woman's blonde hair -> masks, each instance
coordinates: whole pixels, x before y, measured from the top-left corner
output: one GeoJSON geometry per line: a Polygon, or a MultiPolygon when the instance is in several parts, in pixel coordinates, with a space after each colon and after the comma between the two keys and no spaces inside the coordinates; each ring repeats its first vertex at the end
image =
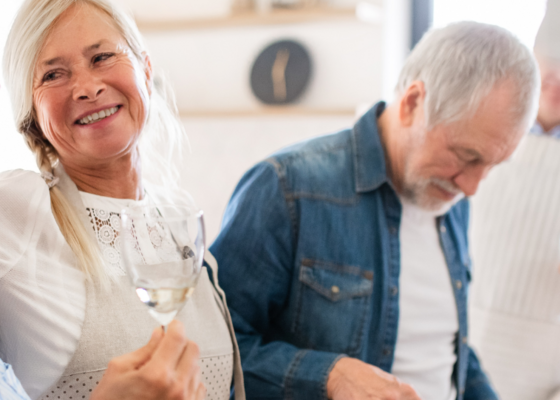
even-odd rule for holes
{"type": "MultiPolygon", "coordinates": [[[[38,123],[33,104],[33,77],[38,55],[54,23],[70,6],[87,4],[96,7],[110,16],[126,41],[132,52],[141,64],[143,58],[142,53],[146,51],[140,34],[132,18],[107,0],[26,0],[20,8],[9,34],[6,44],[3,59],[4,80],[10,96],[15,121],[19,131],[36,157],[38,168],[49,175],[58,161],[57,151],[44,136],[38,123]]],[[[167,189],[181,192],[179,188],[183,143],[186,139],[183,127],[177,116],[177,110],[170,90],[162,90],[156,86],[152,91],[147,120],[139,144],[145,180],[167,189]]],[[[88,279],[95,278],[105,286],[110,280],[105,270],[98,246],[91,238],[82,223],[76,211],[57,187],[53,186],[50,191],[52,211],[63,235],[76,256],[81,267],[88,279]]]]}

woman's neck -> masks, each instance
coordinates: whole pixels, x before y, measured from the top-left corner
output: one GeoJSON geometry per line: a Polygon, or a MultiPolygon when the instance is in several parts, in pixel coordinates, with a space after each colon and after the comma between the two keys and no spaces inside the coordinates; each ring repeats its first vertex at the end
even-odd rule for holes
{"type": "Polygon", "coordinates": [[[97,163],[91,166],[76,165],[60,160],[66,172],[71,179],[77,186],[80,191],[102,196],[120,199],[124,199],[141,200],[144,195],[144,190],[141,177],[141,167],[140,158],[136,150],[133,155],[128,155],[125,157],[102,164],[97,163]]]}

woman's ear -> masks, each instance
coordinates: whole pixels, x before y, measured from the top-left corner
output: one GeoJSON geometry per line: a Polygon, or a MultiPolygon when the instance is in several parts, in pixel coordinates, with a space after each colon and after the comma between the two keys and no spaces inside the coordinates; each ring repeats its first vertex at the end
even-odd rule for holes
{"type": "Polygon", "coordinates": [[[423,81],[413,81],[408,87],[400,99],[399,108],[399,117],[401,125],[407,127],[413,125],[419,112],[423,112],[423,105],[426,93],[423,81]]]}
{"type": "Polygon", "coordinates": [[[151,96],[153,89],[153,71],[150,56],[146,53],[148,52],[143,51],[142,54],[142,62],[144,70],[146,87],[148,91],[148,94],[151,96]]]}

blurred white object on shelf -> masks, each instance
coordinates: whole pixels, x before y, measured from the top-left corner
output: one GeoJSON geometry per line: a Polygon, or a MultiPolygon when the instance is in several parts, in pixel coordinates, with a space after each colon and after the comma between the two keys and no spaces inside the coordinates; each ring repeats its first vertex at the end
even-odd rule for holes
{"type": "Polygon", "coordinates": [[[383,11],[380,6],[367,1],[359,1],[356,6],[356,17],[361,21],[374,24],[383,22],[383,11]]]}
{"type": "Polygon", "coordinates": [[[271,11],[273,5],[273,1],[271,0],[255,0],[255,5],[256,11],[262,14],[265,14],[271,11]]]}
{"type": "Polygon", "coordinates": [[[160,0],[156,1],[150,0],[115,0],[115,2],[130,11],[135,19],[145,21],[179,20],[200,19],[226,17],[230,15],[232,7],[232,0],[160,0]]]}

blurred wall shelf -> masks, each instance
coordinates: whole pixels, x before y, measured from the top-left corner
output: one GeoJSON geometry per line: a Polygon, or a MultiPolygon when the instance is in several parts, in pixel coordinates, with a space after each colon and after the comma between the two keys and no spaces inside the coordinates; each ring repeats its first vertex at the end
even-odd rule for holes
{"type": "Polygon", "coordinates": [[[230,17],[220,18],[199,19],[187,20],[158,20],[150,21],[137,19],[136,22],[140,30],[144,32],[155,31],[192,30],[237,27],[268,25],[280,25],[330,21],[335,21],[356,20],[356,12],[355,8],[341,8],[315,7],[313,8],[291,9],[274,9],[266,13],[260,13],[253,11],[241,11],[233,13],[230,17]]]}

